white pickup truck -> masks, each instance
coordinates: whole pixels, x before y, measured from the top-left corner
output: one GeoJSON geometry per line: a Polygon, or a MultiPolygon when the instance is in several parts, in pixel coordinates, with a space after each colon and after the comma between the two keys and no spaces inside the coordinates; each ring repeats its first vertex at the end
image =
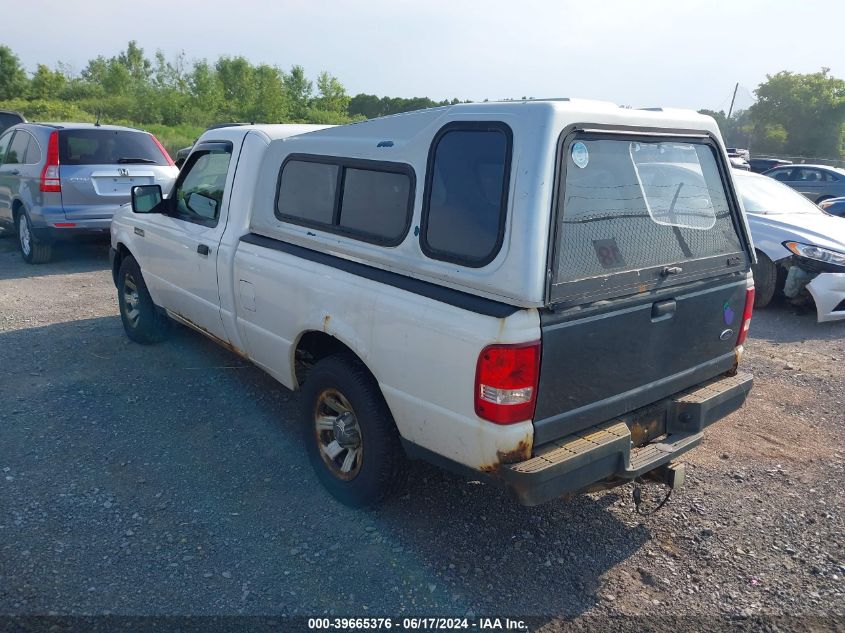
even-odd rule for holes
{"type": "Polygon", "coordinates": [[[132,204],[113,217],[111,251],[122,320],[129,338],[142,344],[164,340],[171,318],[198,330],[264,369],[288,389],[301,389],[301,430],[315,473],[334,496],[353,506],[374,506],[404,485],[408,458],[427,459],[470,476],[503,483],[526,505],[656,474],[676,486],[684,473],[674,460],[701,441],[703,428],[742,406],[753,379],[737,371],[753,307],[752,248],[718,128],[712,119],[685,110],[625,110],[607,102],[560,100],[456,105],[336,127],[284,125],[222,128],[207,132],[196,143],[167,199],[155,185],[134,188],[132,204]]]}

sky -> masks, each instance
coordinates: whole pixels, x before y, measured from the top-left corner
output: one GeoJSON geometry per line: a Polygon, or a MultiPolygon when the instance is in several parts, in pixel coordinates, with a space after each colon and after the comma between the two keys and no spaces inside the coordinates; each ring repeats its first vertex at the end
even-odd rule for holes
{"type": "Polygon", "coordinates": [[[361,92],[380,95],[478,100],[529,97],[573,97],[605,99],[621,105],[728,109],[734,86],[738,81],[737,109],[753,103],[753,89],[769,75],[784,70],[806,73],[829,67],[834,75],[845,78],[844,0],[496,0],[476,1],[454,0],[242,0],[226,3],[215,0],[28,0],[0,0],[0,13],[26,28],[2,28],[0,43],[10,46],[30,72],[41,62],[51,67],[61,61],[79,72],[96,55],[114,56],[134,38],[150,57],[159,48],[170,58],[183,50],[189,60],[242,55],[254,63],[266,63],[287,69],[300,63],[312,79],[323,69],[338,77],[351,95],[361,92]]]}

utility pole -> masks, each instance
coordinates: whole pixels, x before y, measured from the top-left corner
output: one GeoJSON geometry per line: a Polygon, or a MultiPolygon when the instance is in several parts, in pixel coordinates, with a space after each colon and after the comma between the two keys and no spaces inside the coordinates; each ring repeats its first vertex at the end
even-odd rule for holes
{"type": "Polygon", "coordinates": [[[734,89],[732,98],[729,110],[727,117],[727,119],[730,119],[734,106],[736,96],[739,84],[738,82],[737,82],[734,89]]]}

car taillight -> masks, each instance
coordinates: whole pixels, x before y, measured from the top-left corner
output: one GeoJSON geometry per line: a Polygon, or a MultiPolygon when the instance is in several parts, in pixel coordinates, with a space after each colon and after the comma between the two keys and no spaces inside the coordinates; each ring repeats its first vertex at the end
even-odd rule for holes
{"type": "Polygon", "coordinates": [[[166,160],[169,166],[174,166],[175,164],[173,160],[172,160],[169,154],[160,142],[154,135],[150,134],[150,136],[166,160]]]}
{"type": "Polygon", "coordinates": [[[739,334],[736,344],[738,346],[744,345],[750,326],[755,296],[755,288],[752,286],[747,289],[744,311],[739,334]]]}
{"type": "Polygon", "coordinates": [[[60,168],[59,161],[58,136],[58,131],[53,130],[50,135],[48,144],[46,161],[41,173],[40,186],[40,191],[45,192],[61,192],[60,168]]]}
{"type": "Polygon", "coordinates": [[[507,345],[491,345],[482,350],[478,358],[475,385],[475,411],[480,418],[499,424],[508,424],[533,419],[536,400],[540,366],[541,344],[537,341],[525,344],[507,345]]]}

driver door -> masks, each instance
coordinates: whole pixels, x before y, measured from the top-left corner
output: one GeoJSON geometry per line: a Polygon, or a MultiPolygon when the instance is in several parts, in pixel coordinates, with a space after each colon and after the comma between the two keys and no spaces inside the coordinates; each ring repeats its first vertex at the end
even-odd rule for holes
{"type": "Polygon", "coordinates": [[[165,213],[137,215],[135,232],[138,240],[143,242],[141,265],[148,288],[158,304],[219,339],[228,342],[221,317],[216,267],[218,248],[224,230],[230,189],[234,171],[231,142],[204,142],[196,147],[182,169],[169,198],[164,201],[165,213]]]}

